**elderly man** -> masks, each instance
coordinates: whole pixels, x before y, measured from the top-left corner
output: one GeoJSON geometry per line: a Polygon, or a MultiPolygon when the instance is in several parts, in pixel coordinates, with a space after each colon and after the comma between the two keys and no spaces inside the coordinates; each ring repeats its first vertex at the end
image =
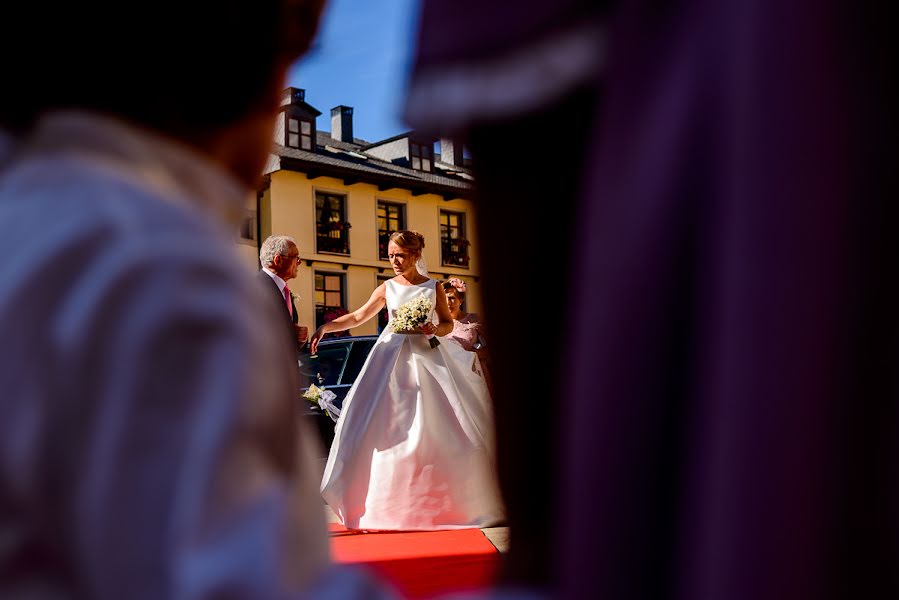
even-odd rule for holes
{"type": "Polygon", "coordinates": [[[299,261],[299,251],[293,238],[281,235],[274,235],[267,238],[261,246],[259,255],[261,267],[257,277],[267,297],[271,299],[277,313],[284,315],[285,330],[292,345],[299,351],[308,336],[308,329],[298,324],[297,308],[287,282],[296,277],[299,261]]]}

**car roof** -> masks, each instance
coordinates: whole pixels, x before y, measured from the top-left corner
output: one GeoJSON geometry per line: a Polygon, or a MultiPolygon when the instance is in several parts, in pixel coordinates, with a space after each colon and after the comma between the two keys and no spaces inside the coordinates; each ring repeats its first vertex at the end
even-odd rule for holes
{"type": "Polygon", "coordinates": [[[379,336],[377,335],[362,335],[358,336],[345,336],[337,338],[329,338],[321,340],[319,344],[321,346],[330,345],[340,343],[356,341],[362,341],[377,340],[379,336]]]}

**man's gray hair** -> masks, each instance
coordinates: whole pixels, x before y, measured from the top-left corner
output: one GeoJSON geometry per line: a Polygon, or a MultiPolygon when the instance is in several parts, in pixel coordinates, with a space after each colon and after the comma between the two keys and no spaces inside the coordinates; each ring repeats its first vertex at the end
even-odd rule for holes
{"type": "Polygon", "coordinates": [[[287,255],[291,244],[296,245],[294,238],[282,235],[272,235],[265,239],[261,246],[259,256],[260,262],[263,267],[271,267],[274,262],[274,258],[279,255],[287,255]]]}

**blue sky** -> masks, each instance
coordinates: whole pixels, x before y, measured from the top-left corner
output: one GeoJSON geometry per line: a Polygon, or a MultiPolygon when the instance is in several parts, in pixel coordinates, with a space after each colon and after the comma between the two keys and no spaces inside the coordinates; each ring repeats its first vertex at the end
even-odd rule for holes
{"type": "Polygon", "coordinates": [[[354,107],[354,136],[371,141],[385,139],[409,129],[400,118],[403,99],[413,56],[418,15],[419,0],[329,0],[317,38],[311,51],[291,69],[287,85],[305,89],[307,102],[322,112],[317,124],[319,130],[330,131],[330,109],[340,104],[354,107]]]}

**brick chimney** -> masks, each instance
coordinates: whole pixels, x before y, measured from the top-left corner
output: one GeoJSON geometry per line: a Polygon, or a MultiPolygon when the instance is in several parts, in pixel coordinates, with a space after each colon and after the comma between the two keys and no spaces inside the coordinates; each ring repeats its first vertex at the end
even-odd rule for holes
{"type": "Polygon", "coordinates": [[[461,141],[448,138],[440,138],[440,149],[441,154],[440,161],[445,164],[449,164],[461,167],[464,165],[463,145],[461,141]]]}
{"type": "Polygon", "coordinates": [[[331,137],[336,140],[351,143],[354,141],[353,130],[353,108],[346,106],[340,105],[331,109],[331,137]]]}

